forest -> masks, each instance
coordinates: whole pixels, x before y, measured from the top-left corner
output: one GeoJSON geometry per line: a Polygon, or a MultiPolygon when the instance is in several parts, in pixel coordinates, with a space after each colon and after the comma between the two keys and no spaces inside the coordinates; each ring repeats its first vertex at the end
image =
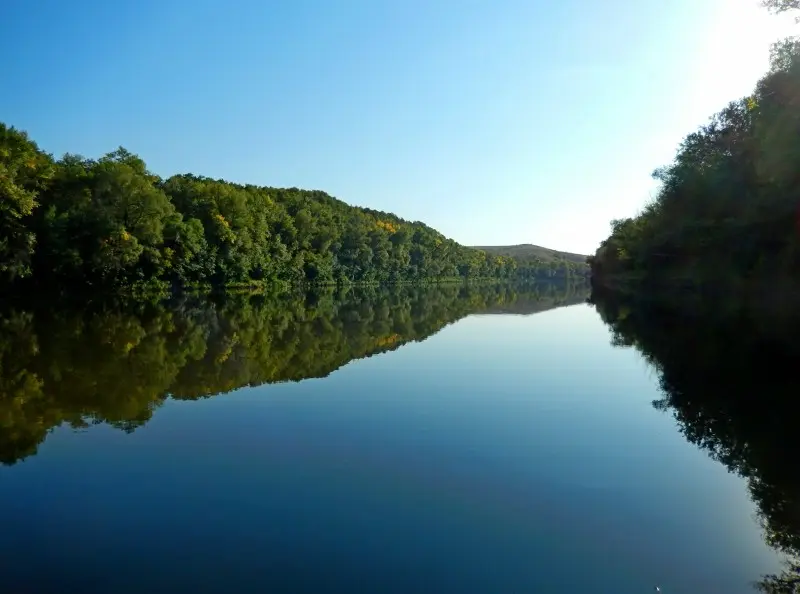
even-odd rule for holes
{"type": "Polygon", "coordinates": [[[585,264],[564,260],[517,259],[463,246],[420,222],[410,222],[391,214],[349,205],[320,191],[242,185],[188,174],[163,179],[150,172],[143,160],[122,147],[95,160],[68,153],[58,160],[43,151],[22,131],[0,123],[0,283],[33,285],[68,292],[84,288],[103,290],[267,285],[274,282],[301,284],[382,283],[482,279],[524,280],[584,275],[589,271],[585,264]]]}
{"type": "Polygon", "coordinates": [[[655,408],[673,416],[683,436],[729,470],[745,479],[752,499],[756,505],[767,544],[785,555],[786,565],[783,572],[762,577],[755,585],[757,590],[773,594],[800,593],[800,479],[796,471],[796,462],[800,453],[800,435],[793,420],[797,418],[800,380],[795,370],[800,351],[796,337],[800,329],[800,312],[775,312],[773,319],[732,317],[728,307],[719,308],[716,303],[708,303],[705,308],[688,310],[680,302],[663,300],[594,288],[591,301],[612,333],[612,345],[622,348],[635,348],[657,373],[663,397],[653,402],[655,408]]]}
{"type": "MultiPolygon", "coordinates": [[[[659,193],[637,216],[612,221],[612,233],[589,260],[593,284],[636,291],[715,299],[731,293],[741,296],[742,304],[763,308],[793,306],[800,291],[800,171],[800,41],[791,37],[772,46],[769,71],[760,79],[751,95],[732,102],[682,142],[673,162],[652,174],[660,183],[659,193]]],[[[795,3],[777,0],[765,3],[774,10],[794,8],[795,3]]]]}
{"type": "Polygon", "coordinates": [[[4,302],[0,317],[0,464],[11,464],[32,455],[51,430],[63,424],[79,429],[102,422],[129,432],[146,423],[168,397],[187,400],[216,396],[242,387],[323,377],[352,360],[396,349],[407,343],[427,338],[447,325],[473,313],[510,312],[527,314],[585,301],[589,284],[582,278],[576,283],[534,283],[515,288],[506,283],[346,287],[326,287],[252,294],[204,295],[189,292],[171,300],[150,299],[97,300],[74,307],[49,303],[34,306],[27,298],[4,302]]]}

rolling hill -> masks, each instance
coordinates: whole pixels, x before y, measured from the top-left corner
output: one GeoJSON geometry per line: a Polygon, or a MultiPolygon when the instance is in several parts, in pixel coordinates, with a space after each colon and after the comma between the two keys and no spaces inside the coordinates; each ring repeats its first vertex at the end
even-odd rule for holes
{"type": "Polygon", "coordinates": [[[520,244],[509,246],[473,246],[476,248],[494,256],[503,256],[512,257],[521,261],[533,259],[537,259],[545,262],[560,261],[567,261],[582,264],[586,264],[586,255],[559,251],[531,244],[520,244]]]}

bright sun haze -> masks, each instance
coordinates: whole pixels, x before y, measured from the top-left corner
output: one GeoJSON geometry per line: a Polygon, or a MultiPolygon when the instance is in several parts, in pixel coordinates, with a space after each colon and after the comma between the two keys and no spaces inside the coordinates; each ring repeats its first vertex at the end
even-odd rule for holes
{"type": "Polygon", "coordinates": [[[93,158],[122,145],[143,157],[151,169],[162,176],[185,172],[240,182],[323,190],[348,202],[420,220],[467,245],[531,243],[588,254],[607,235],[610,218],[633,215],[655,190],[650,171],[669,162],[680,140],[733,98],[747,94],[767,66],[769,42],[792,30],[789,20],[771,16],[753,0],[678,0],[662,3],[625,0],[542,2],[528,0],[484,1],[361,0],[272,2],[204,0],[188,2],[153,0],[121,4],[95,0],[72,2],[11,0],[0,22],[0,48],[9,59],[4,66],[0,105],[3,121],[29,132],[43,149],[58,155],[70,150],[93,158]]]}

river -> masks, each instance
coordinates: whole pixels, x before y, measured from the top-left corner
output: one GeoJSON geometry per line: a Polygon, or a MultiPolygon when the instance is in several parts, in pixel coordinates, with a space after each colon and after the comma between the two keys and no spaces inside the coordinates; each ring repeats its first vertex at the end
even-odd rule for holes
{"type": "Polygon", "coordinates": [[[781,554],[766,544],[764,523],[745,477],[688,438],[680,413],[664,403],[663,366],[619,338],[579,287],[449,287],[354,290],[302,296],[246,297],[130,307],[100,303],[79,311],[13,306],[0,315],[0,550],[5,593],[268,592],[646,593],[658,586],[664,594],[750,593],[762,575],[781,571],[781,554]]]}

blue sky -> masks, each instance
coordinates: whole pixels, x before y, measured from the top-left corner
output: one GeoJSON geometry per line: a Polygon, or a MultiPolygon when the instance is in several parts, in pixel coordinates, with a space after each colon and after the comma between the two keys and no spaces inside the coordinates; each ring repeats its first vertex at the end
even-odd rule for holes
{"type": "Polygon", "coordinates": [[[0,50],[3,56],[0,119],[29,132],[42,148],[59,156],[67,151],[96,157],[121,145],[138,154],[160,175],[189,172],[236,181],[324,190],[350,203],[390,211],[411,220],[422,220],[466,245],[529,243],[588,253],[607,235],[609,219],[634,214],[656,189],[649,173],[670,160],[680,140],[730,100],[747,93],[767,65],[769,41],[791,29],[788,20],[768,15],[754,0],[593,0],[238,0],[142,0],[135,2],[36,0],[5,0],[0,27],[0,50]]]}

